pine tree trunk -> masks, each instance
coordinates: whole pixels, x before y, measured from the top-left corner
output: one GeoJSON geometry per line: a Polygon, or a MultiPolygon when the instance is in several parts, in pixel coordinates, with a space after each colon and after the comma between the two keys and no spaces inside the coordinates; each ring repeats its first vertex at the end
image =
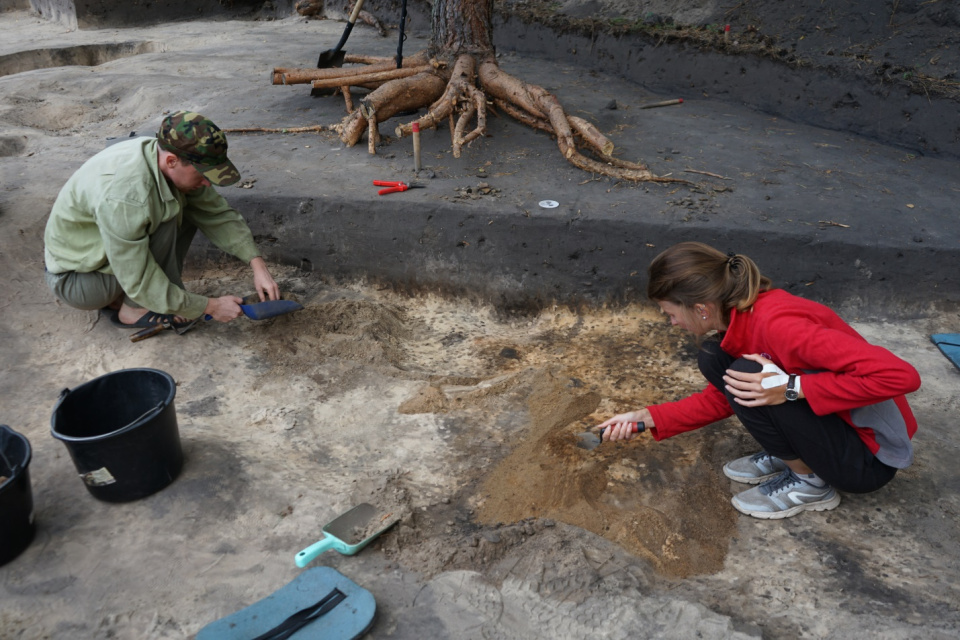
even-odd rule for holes
{"type": "Polygon", "coordinates": [[[462,54],[472,54],[482,59],[495,52],[492,41],[493,27],[492,19],[493,11],[493,0],[435,0],[432,9],[432,27],[431,50],[434,55],[447,59],[454,59],[462,54]]]}

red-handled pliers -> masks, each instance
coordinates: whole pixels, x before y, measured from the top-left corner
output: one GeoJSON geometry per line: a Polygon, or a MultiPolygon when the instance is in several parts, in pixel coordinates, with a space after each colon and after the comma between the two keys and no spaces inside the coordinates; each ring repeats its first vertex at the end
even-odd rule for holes
{"type": "Polygon", "coordinates": [[[373,180],[373,186],[389,187],[378,191],[378,195],[385,195],[390,193],[407,191],[405,190],[416,188],[425,188],[425,186],[416,184],[409,185],[400,181],[385,181],[373,180]]]}

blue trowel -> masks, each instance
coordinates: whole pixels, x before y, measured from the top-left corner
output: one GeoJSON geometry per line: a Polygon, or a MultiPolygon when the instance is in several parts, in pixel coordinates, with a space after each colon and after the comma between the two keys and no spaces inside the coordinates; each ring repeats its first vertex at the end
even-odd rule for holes
{"type": "Polygon", "coordinates": [[[252,294],[245,297],[240,305],[244,315],[253,320],[263,320],[300,310],[304,308],[299,302],[284,299],[260,301],[257,294],[252,294]]]}
{"type": "MultiPolygon", "coordinates": [[[[252,294],[243,298],[240,305],[241,310],[245,316],[253,320],[264,320],[300,310],[304,308],[299,302],[283,299],[260,301],[258,294],[252,294]]],[[[208,321],[212,319],[211,315],[206,315],[175,329],[176,333],[181,335],[196,327],[202,321],[208,321]]]]}

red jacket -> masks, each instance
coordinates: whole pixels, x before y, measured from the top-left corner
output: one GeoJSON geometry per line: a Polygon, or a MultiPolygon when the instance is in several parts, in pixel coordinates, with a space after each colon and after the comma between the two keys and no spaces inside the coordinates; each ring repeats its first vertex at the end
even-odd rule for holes
{"type": "MultiPolygon", "coordinates": [[[[771,360],[788,373],[802,374],[802,392],[816,415],[837,414],[855,429],[863,442],[881,462],[899,468],[907,467],[912,460],[911,440],[918,426],[904,395],[920,388],[920,377],[913,367],[884,348],[870,344],[831,310],[824,305],[794,296],[782,290],[762,292],[750,311],[742,312],[732,311],[729,326],[719,346],[736,359],[746,354],[759,354],[771,360]]],[[[681,400],[649,407],[656,426],[650,429],[652,436],[658,441],[734,415],[725,395],[710,384],[704,390],[681,400]]]]}

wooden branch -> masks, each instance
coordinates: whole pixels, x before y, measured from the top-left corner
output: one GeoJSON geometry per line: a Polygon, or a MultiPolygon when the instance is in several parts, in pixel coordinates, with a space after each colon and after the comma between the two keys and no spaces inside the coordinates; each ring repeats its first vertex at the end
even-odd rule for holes
{"type": "MultiPolygon", "coordinates": [[[[374,156],[376,152],[375,150],[377,144],[380,140],[379,132],[377,124],[376,115],[371,113],[367,118],[368,126],[368,153],[374,156]]],[[[362,105],[361,107],[361,113],[363,110],[362,105]]]]}
{"type": "Polygon", "coordinates": [[[527,89],[530,95],[546,114],[551,125],[554,129],[558,145],[563,156],[569,159],[576,150],[572,129],[565,113],[557,98],[540,86],[527,84],[527,89]]]}
{"type": "Polygon", "coordinates": [[[607,145],[609,141],[584,120],[566,115],[556,97],[541,87],[523,82],[501,71],[494,62],[486,61],[480,65],[479,74],[483,89],[494,98],[495,104],[513,117],[536,128],[546,131],[557,137],[558,147],[566,159],[579,168],[615,178],[636,181],[690,183],[681,179],[657,176],[649,171],[645,165],[623,161],[611,156],[612,148],[607,145]],[[605,156],[602,162],[588,158],[577,151],[573,135],[575,129],[589,146],[605,156]],[[521,110],[528,115],[519,117],[521,110]]]}
{"type": "Polygon", "coordinates": [[[730,180],[730,178],[717,174],[709,172],[697,170],[690,169],[686,169],[683,171],[691,173],[695,173],[708,176],[713,177],[724,180],[730,180]]]}
{"type": "Polygon", "coordinates": [[[529,92],[530,85],[502,71],[495,62],[487,60],[480,64],[478,73],[481,87],[487,94],[495,98],[499,98],[523,109],[536,118],[547,119],[546,115],[529,92]]]}
{"type": "Polygon", "coordinates": [[[475,129],[465,136],[462,140],[461,144],[465,146],[470,144],[475,139],[486,134],[486,97],[484,93],[472,85],[467,85],[467,93],[473,104],[472,111],[476,113],[477,123],[475,129]]]}
{"type": "Polygon", "coordinates": [[[353,146],[358,142],[367,126],[367,117],[363,114],[371,114],[377,122],[383,122],[399,112],[419,109],[437,99],[444,91],[446,82],[437,71],[432,70],[406,78],[401,78],[390,81],[375,90],[362,99],[359,108],[341,122],[337,129],[340,133],[340,138],[346,146],[353,146]]]}
{"type": "Polygon", "coordinates": [[[567,119],[572,128],[584,138],[589,145],[596,149],[604,156],[611,156],[614,149],[614,144],[605,136],[591,123],[577,116],[568,115],[567,119]]]}
{"type": "MultiPolygon", "coordinates": [[[[344,64],[363,64],[372,65],[384,63],[391,64],[395,67],[396,63],[396,59],[392,56],[388,57],[358,54],[357,55],[347,54],[344,59],[344,64]]],[[[422,53],[425,54],[425,50],[424,52],[419,52],[410,58],[414,58],[422,53]]]]}
{"type": "Polygon", "coordinates": [[[377,30],[378,34],[382,37],[386,37],[388,33],[386,29],[380,21],[372,14],[362,9],[358,14],[358,18],[365,23],[377,30]]]}
{"type": "Polygon", "coordinates": [[[369,94],[361,100],[361,108],[375,115],[378,122],[382,122],[400,112],[418,109],[436,100],[444,91],[446,84],[445,80],[431,71],[407,78],[400,78],[387,83],[369,94]]]}
{"type": "Polygon", "coordinates": [[[363,117],[359,108],[358,108],[342,120],[340,124],[336,126],[340,139],[346,146],[351,147],[357,144],[367,126],[367,122],[363,117]]]}
{"type": "MultiPolygon", "coordinates": [[[[450,116],[455,108],[459,95],[463,92],[463,88],[468,82],[471,86],[475,81],[475,59],[469,55],[464,55],[459,57],[455,63],[443,93],[430,107],[427,113],[416,121],[421,129],[428,128],[436,128],[442,120],[450,116]]],[[[396,129],[396,135],[401,138],[412,133],[412,122],[399,125],[396,129]]],[[[455,129],[451,122],[451,135],[455,129]]]]}
{"type": "MultiPolygon", "coordinates": [[[[364,63],[364,66],[347,68],[337,67],[319,69],[315,68],[274,68],[272,75],[272,82],[276,85],[285,85],[310,83],[316,80],[322,80],[336,78],[344,78],[374,72],[396,69],[396,61],[392,58],[376,58],[365,57],[361,59],[373,61],[369,64],[364,63]]],[[[422,51],[403,59],[401,68],[420,67],[432,63],[426,51],[422,51]]],[[[346,56],[344,62],[353,62],[362,57],[356,56],[346,56]]]]}
{"type": "Polygon", "coordinates": [[[314,126],[291,127],[283,128],[264,128],[258,127],[221,129],[226,133],[292,133],[315,132],[329,131],[333,127],[322,125],[316,125],[314,126]]]}
{"type": "MultiPolygon", "coordinates": [[[[550,123],[545,120],[535,118],[528,113],[509,103],[500,99],[494,99],[494,104],[508,115],[526,126],[546,132],[552,136],[556,135],[554,130],[550,123]]],[[[626,162],[618,159],[607,153],[603,147],[597,147],[598,142],[606,139],[601,133],[599,139],[595,137],[591,138],[585,138],[575,126],[574,133],[581,136],[582,141],[593,149],[597,154],[602,156],[604,162],[616,166],[629,169],[641,168],[646,169],[645,165],[626,162]]],[[[574,120],[583,120],[573,116],[567,115],[568,120],[573,125],[574,120]]]]}
{"type": "Polygon", "coordinates": [[[343,86],[360,86],[366,83],[381,83],[400,78],[412,76],[433,69],[428,65],[423,65],[418,67],[395,69],[384,71],[375,71],[364,74],[353,75],[327,79],[318,79],[312,81],[312,88],[317,89],[322,89],[337,88],[343,86]]]}
{"type": "Polygon", "coordinates": [[[302,84],[311,83],[316,80],[333,79],[344,79],[373,72],[394,69],[396,64],[384,63],[374,65],[346,68],[336,67],[319,69],[315,68],[300,68],[279,70],[275,69],[273,75],[273,84],[284,85],[302,84]]]}
{"type": "Polygon", "coordinates": [[[665,183],[678,183],[689,184],[688,181],[676,178],[658,176],[650,172],[642,165],[636,165],[632,168],[616,166],[612,163],[606,163],[590,159],[575,151],[567,159],[575,166],[584,170],[620,179],[640,182],[641,181],[665,183]]]}
{"type": "Polygon", "coordinates": [[[612,166],[627,169],[638,169],[647,170],[648,168],[646,164],[642,163],[635,163],[627,161],[611,156],[607,157],[603,157],[601,161],[612,166]]]}
{"type": "Polygon", "coordinates": [[[460,158],[463,144],[463,132],[470,121],[476,113],[475,108],[471,103],[467,108],[461,111],[456,123],[453,135],[452,151],[454,158],[460,158]]]}
{"type": "Polygon", "coordinates": [[[523,124],[532,128],[540,130],[554,136],[555,132],[548,122],[542,119],[534,117],[527,112],[504,100],[499,98],[494,98],[494,104],[508,115],[523,124]]]}

